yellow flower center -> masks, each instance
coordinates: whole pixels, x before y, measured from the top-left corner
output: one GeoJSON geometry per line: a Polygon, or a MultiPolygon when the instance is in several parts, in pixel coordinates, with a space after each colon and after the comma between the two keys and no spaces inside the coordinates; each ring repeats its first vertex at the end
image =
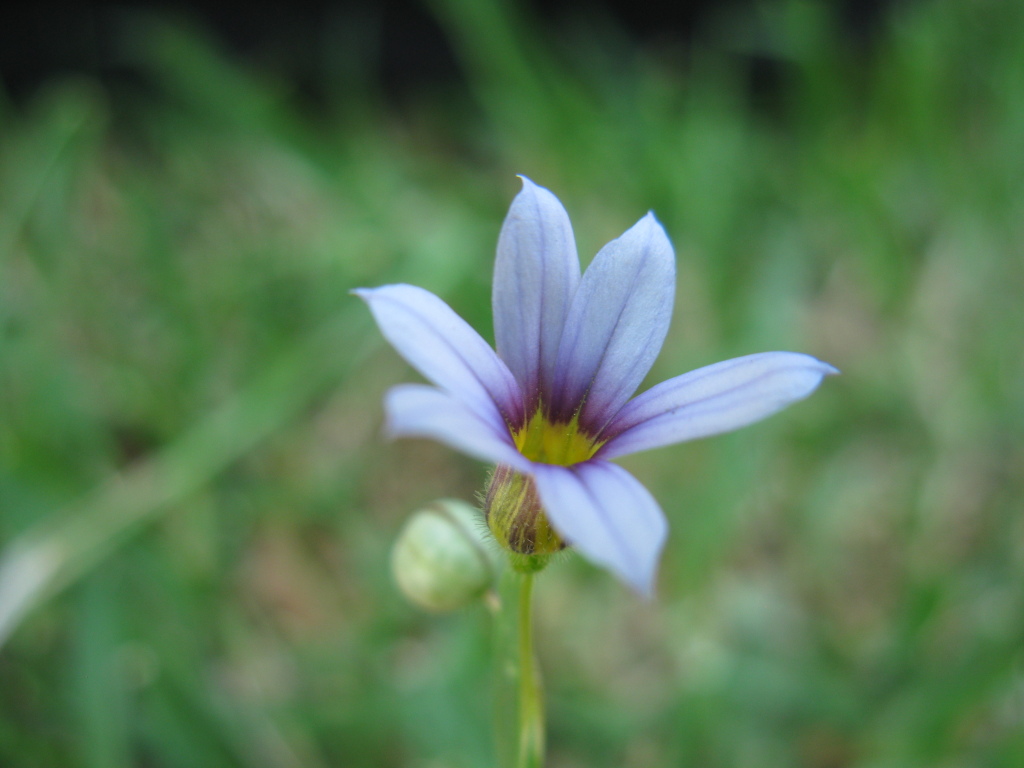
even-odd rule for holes
{"type": "Polygon", "coordinates": [[[548,420],[543,413],[543,409],[539,408],[523,428],[513,433],[513,439],[518,450],[528,459],[538,462],[566,466],[586,461],[593,456],[605,441],[594,439],[580,430],[578,416],[574,416],[570,422],[554,423],[548,420]]]}

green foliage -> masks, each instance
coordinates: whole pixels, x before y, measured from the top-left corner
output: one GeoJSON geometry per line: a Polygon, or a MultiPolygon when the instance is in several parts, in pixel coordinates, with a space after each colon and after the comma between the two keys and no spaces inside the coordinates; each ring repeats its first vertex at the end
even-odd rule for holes
{"type": "Polygon", "coordinates": [[[388,546],[408,513],[436,496],[474,497],[485,469],[435,444],[380,441],[380,394],[411,375],[381,341],[350,288],[401,280],[436,290],[478,328],[488,329],[490,267],[499,226],[521,172],[555,191],[570,210],[584,259],[652,207],[676,243],[680,270],[676,318],[652,381],[733,355],[780,348],[809,352],[844,370],[808,402],[744,433],[658,451],[626,462],[663,504],[673,526],[655,601],[647,605],[577,558],[561,558],[537,579],[538,650],[548,693],[550,766],[1013,767],[1024,761],[1024,353],[1024,152],[1024,6],[1012,2],[897,4],[869,50],[854,48],[817,3],[787,2],[728,18],[685,57],[629,47],[612,27],[581,18],[546,39],[515,4],[475,0],[436,0],[430,5],[462,58],[468,92],[419,94],[400,114],[381,106],[373,81],[351,82],[320,115],[310,116],[287,84],[256,74],[199,35],[152,21],[135,25],[125,58],[155,89],[111,93],[84,77],[57,81],[23,107],[0,105],[0,643],[0,766],[492,766],[487,617],[483,607],[444,619],[417,614],[402,602],[388,576],[388,546]],[[739,62],[751,54],[775,61],[779,80],[769,98],[753,98],[739,62]]]}

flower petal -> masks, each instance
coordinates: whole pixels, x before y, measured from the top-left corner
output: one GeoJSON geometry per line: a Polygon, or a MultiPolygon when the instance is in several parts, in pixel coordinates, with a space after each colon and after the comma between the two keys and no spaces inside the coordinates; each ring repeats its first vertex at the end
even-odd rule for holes
{"type": "Polygon", "coordinates": [[[734,430],[762,419],[811,394],[826,375],[839,373],[834,367],[807,355],[788,352],[768,352],[736,358],[698,369],[659,384],[635,398],[622,409],[605,431],[611,438],[596,455],[606,459],[734,430]]]}
{"type": "Polygon", "coordinates": [[[508,368],[478,333],[461,318],[442,300],[428,291],[411,285],[395,284],[372,289],[358,289],[352,292],[367,302],[384,336],[404,359],[430,381],[459,398],[477,414],[489,419],[496,408],[508,423],[515,425],[523,423],[524,416],[522,398],[518,385],[508,368]]]}
{"type": "Polygon", "coordinates": [[[549,191],[521,176],[524,186],[512,203],[499,237],[494,273],[492,297],[496,346],[499,356],[507,363],[523,390],[527,404],[527,412],[532,412],[541,393],[550,383],[569,306],[580,280],[580,267],[569,217],[556,197],[549,191]]]}
{"type": "Polygon", "coordinates": [[[550,520],[559,533],[589,559],[608,568],[643,595],[651,596],[659,556],[667,534],[667,524],[661,509],[646,488],[623,468],[605,461],[591,461],[568,467],[549,465],[535,465],[532,472],[541,501],[550,520]]]}
{"type": "Polygon", "coordinates": [[[583,402],[580,425],[592,433],[599,431],[629,398],[649,370],[663,343],[671,317],[675,285],[674,253],[665,232],[652,214],[648,214],[619,238],[607,244],[597,255],[584,274],[570,308],[558,354],[557,373],[551,405],[553,418],[568,420],[583,402]]]}
{"type": "Polygon", "coordinates": [[[468,408],[452,395],[430,386],[417,384],[402,384],[392,388],[386,393],[384,402],[386,417],[385,430],[389,437],[423,437],[435,439],[470,456],[489,462],[508,464],[520,471],[529,471],[531,464],[516,450],[507,427],[498,417],[488,420],[468,408]]]}

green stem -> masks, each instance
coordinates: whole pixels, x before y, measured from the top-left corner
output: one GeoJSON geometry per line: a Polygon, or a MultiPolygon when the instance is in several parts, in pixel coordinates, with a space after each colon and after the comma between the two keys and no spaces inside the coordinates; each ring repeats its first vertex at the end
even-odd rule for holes
{"type": "Polygon", "coordinates": [[[532,590],[534,574],[522,574],[519,596],[518,632],[519,674],[519,728],[517,768],[542,768],[544,754],[544,714],[539,671],[535,662],[532,643],[532,590]]]}
{"type": "Polygon", "coordinates": [[[542,768],[544,755],[544,715],[542,689],[538,668],[534,657],[532,637],[532,598],[533,574],[525,574],[513,567],[507,567],[501,577],[499,591],[489,603],[494,621],[494,660],[496,672],[494,694],[497,758],[498,768],[542,768]]]}

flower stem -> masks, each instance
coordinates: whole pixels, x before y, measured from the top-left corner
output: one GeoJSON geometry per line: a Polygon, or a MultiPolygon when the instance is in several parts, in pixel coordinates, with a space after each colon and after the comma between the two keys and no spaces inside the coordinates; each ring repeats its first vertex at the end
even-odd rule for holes
{"type": "Polygon", "coordinates": [[[544,755],[544,714],[541,682],[533,651],[532,632],[532,598],[533,576],[508,566],[502,575],[499,590],[488,603],[494,622],[494,659],[496,675],[494,693],[497,758],[498,768],[542,768],[544,755]]]}
{"type": "Polygon", "coordinates": [[[519,731],[517,768],[542,768],[544,754],[544,709],[539,671],[535,662],[532,641],[532,592],[534,573],[521,574],[518,613],[519,694],[519,731]]]}

